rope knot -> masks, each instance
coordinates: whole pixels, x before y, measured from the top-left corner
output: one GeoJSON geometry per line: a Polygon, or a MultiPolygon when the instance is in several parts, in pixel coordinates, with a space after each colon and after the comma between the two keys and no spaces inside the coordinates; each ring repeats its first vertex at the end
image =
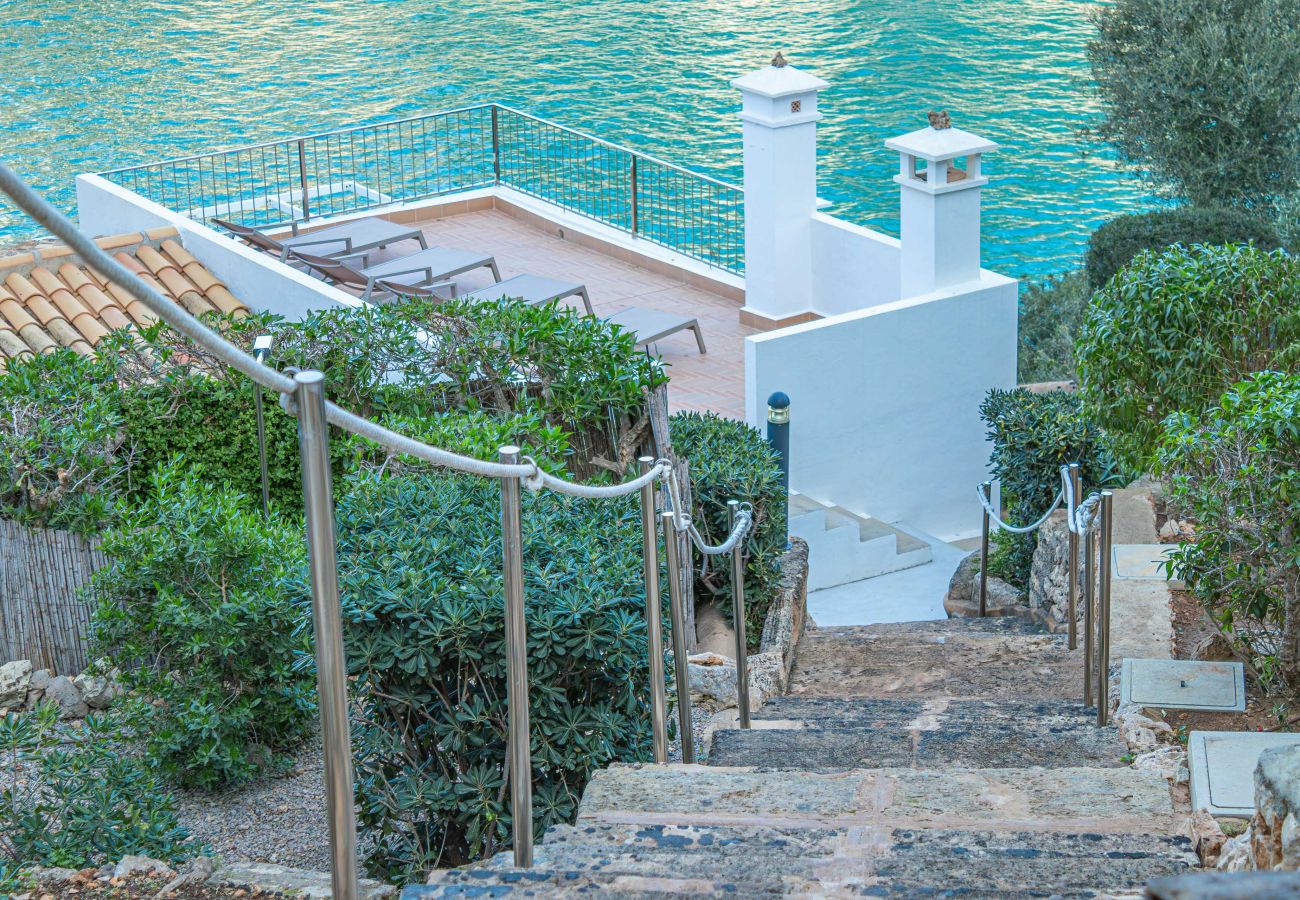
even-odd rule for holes
{"type": "Polygon", "coordinates": [[[521,481],[528,490],[534,493],[541,491],[545,485],[545,480],[544,473],[539,465],[533,457],[525,455],[521,457],[520,463],[529,465],[532,469],[531,473],[522,477],[521,481]]]}

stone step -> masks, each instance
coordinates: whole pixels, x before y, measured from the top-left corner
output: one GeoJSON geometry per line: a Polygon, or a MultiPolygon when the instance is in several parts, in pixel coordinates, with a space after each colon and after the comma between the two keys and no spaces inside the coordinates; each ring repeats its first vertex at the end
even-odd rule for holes
{"type": "Polygon", "coordinates": [[[918,699],[846,698],[784,695],[768,699],[751,715],[755,722],[772,722],[769,727],[807,727],[811,728],[864,727],[882,728],[890,727],[932,730],[953,725],[1003,723],[1011,725],[1033,721],[1046,727],[1066,725],[1089,725],[1095,723],[1096,709],[1076,700],[1044,700],[918,699]]]}
{"type": "Polygon", "coordinates": [[[803,637],[814,639],[819,636],[868,635],[917,635],[966,633],[1048,635],[1048,631],[1029,617],[1002,617],[964,617],[884,623],[854,626],[810,626],[803,637]]]}
{"type": "Polygon", "coordinates": [[[864,769],[827,773],[755,768],[684,765],[618,764],[595,773],[579,805],[579,823],[604,822],[648,824],[765,826],[783,828],[840,828],[869,827],[1120,833],[1173,833],[1179,825],[1167,782],[1157,775],[1128,768],[1003,768],[928,770],[897,768],[864,769]]]}
{"type": "Polygon", "coordinates": [[[683,897],[700,898],[774,897],[786,895],[781,886],[766,886],[751,882],[731,883],[716,882],[673,875],[635,876],[579,870],[551,870],[535,868],[527,870],[516,869],[499,871],[483,868],[444,870],[433,873],[428,884],[406,886],[400,896],[400,900],[441,900],[447,898],[543,897],[550,898],[607,898],[611,900],[679,900],[683,897]]]}
{"type": "Polygon", "coordinates": [[[1077,721],[1052,724],[1031,720],[1023,722],[975,722],[949,723],[937,728],[914,728],[893,726],[727,729],[714,732],[707,762],[720,766],[752,766],[819,771],[874,767],[948,768],[1075,767],[1116,767],[1126,765],[1122,758],[1128,749],[1115,730],[1077,721]]]}
{"type": "Polygon", "coordinates": [[[800,640],[788,692],[797,696],[910,698],[1039,699],[1076,699],[1082,695],[1082,650],[1068,651],[1064,639],[1049,635],[955,629],[902,631],[864,627],[812,630],[800,640]]]}
{"type": "MultiPolygon", "coordinates": [[[[743,896],[968,896],[972,897],[1093,896],[1097,890],[1133,890],[1152,878],[1179,874],[1196,863],[1189,839],[1135,834],[1004,832],[984,830],[924,830],[901,828],[797,829],[770,827],[645,825],[582,823],[551,828],[534,853],[534,870],[525,874],[514,868],[511,854],[503,853],[472,870],[434,875],[436,883],[447,888],[496,884],[558,896],[555,889],[638,889],[653,897],[656,889],[709,897],[719,889],[743,896]]],[[[403,896],[420,897],[465,896],[453,892],[422,892],[403,896]]]]}

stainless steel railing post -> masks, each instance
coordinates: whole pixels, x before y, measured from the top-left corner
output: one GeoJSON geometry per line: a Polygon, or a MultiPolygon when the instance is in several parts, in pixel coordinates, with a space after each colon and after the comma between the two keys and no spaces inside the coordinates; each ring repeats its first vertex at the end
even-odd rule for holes
{"type": "MultiPolygon", "coordinates": [[[[662,765],[667,762],[666,696],[664,672],[664,652],[661,617],[661,602],[659,589],[658,532],[654,483],[644,485],[640,493],[642,520],[644,577],[645,581],[646,614],[653,748],[653,760],[662,765]]],[[[655,462],[654,457],[641,457],[639,461],[641,474],[648,472],[655,462]]]]}
{"type": "Polygon", "coordinates": [[[1113,493],[1104,490],[1101,494],[1100,555],[1098,567],[1099,592],[1098,615],[1097,703],[1098,707],[1098,725],[1106,726],[1109,714],[1109,666],[1111,579],[1113,493]]]}
{"type": "MultiPolygon", "coordinates": [[[[532,867],[532,797],[526,625],[525,615],[520,492],[520,480],[517,476],[500,478],[505,610],[505,637],[507,653],[508,758],[515,867],[526,868],[532,867]]],[[[505,446],[499,449],[499,461],[506,464],[519,463],[519,447],[505,446]]]]}
{"type": "MultiPolygon", "coordinates": [[[[1067,565],[1068,581],[1068,599],[1067,608],[1068,630],[1068,648],[1073,651],[1077,646],[1077,622],[1079,542],[1078,535],[1074,529],[1076,523],[1070,522],[1068,534],[1068,561],[1067,565]]],[[[1079,463],[1070,463],[1068,467],[1068,475],[1075,506],[1079,503],[1081,489],[1080,468],[1079,463]]],[[[1074,516],[1074,510],[1067,508],[1067,515],[1074,516]]]]}
{"type": "Polygon", "coordinates": [[[669,581],[670,611],[679,725],[682,759],[683,763],[695,763],[695,758],[689,678],[682,578],[683,572],[674,521],[675,511],[666,511],[661,514],[669,581]]]}
{"type": "Polygon", "coordinates": [[[631,217],[631,232],[635,237],[640,231],[640,216],[638,158],[634,152],[631,156],[630,169],[630,195],[631,217]]]}
{"type": "MultiPolygon", "coordinates": [[[[743,546],[745,542],[742,538],[731,551],[731,577],[733,593],[733,613],[735,624],[737,690],[740,728],[750,729],[750,701],[748,677],[746,622],[743,546]]],[[[739,502],[731,499],[728,503],[728,534],[734,531],[739,510],[739,502]]]]}
{"type": "Polygon", "coordinates": [[[500,147],[499,130],[499,119],[498,106],[492,103],[490,116],[491,122],[491,132],[493,159],[494,183],[498,185],[501,183],[500,147]]]}
{"type": "Polygon", "coordinates": [[[1094,653],[1095,622],[1094,603],[1096,544],[1093,531],[1090,526],[1084,537],[1084,658],[1084,702],[1087,707],[1093,704],[1093,690],[1092,669],[1094,653]]]}
{"type": "Polygon", "coordinates": [[[329,830],[333,896],[339,900],[359,900],[352,758],[347,707],[347,673],[342,640],[342,624],[337,573],[336,540],[323,375],[318,371],[304,371],[294,375],[307,538],[312,592],[312,609],[320,712],[324,752],[325,784],[329,830]]]}
{"type": "MultiPolygon", "coordinates": [[[[261,499],[263,518],[270,518],[269,498],[269,471],[266,447],[265,427],[263,403],[263,390],[261,385],[254,381],[253,386],[261,484],[261,499]]],[[[269,353],[272,339],[269,334],[257,337],[254,346],[254,356],[259,363],[265,364],[266,357],[269,353]]]]}
{"type": "MultiPolygon", "coordinates": [[[[983,513],[981,540],[981,554],[978,591],[979,617],[985,617],[987,612],[987,583],[989,554],[990,516],[986,507],[983,513]]],[[[984,482],[980,487],[986,501],[991,504],[992,488],[991,482],[984,482]]]]}
{"type": "Polygon", "coordinates": [[[296,142],[299,167],[301,198],[302,219],[306,221],[310,219],[310,205],[307,174],[306,169],[305,141],[300,139],[296,142]]]}

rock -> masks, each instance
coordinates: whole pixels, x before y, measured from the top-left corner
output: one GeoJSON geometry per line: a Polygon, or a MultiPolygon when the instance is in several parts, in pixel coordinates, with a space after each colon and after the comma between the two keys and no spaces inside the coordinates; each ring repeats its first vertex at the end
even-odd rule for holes
{"type": "MultiPolygon", "coordinates": [[[[952,578],[944,602],[944,608],[950,618],[979,616],[979,580],[980,554],[975,552],[968,555],[962,560],[952,578]]],[[[1023,593],[1002,579],[989,575],[986,585],[986,615],[992,617],[1023,615],[1027,612],[1026,599],[1023,593]]]]}
{"type": "Polygon", "coordinates": [[[1251,832],[1248,828],[1241,836],[1227,840],[1222,846],[1216,867],[1220,871],[1239,872],[1254,869],[1251,851],[1251,832]]]}
{"type": "Polygon", "coordinates": [[[83,700],[80,692],[72,680],[65,676],[57,676],[51,679],[45,691],[46,699],[57,704],[61,709],[63,718],[68,719],[82,718],[88,714],[89,709],[83,700]]]}
{"type": "Polygon", "coordinates": [[[1205,809],[1196,811],[1184,824],[1181,833],[1190,838],[1203,867],[1214,868],[1217,864],[1223,847],[1228,839],[1215,818],[1205,809]]]}
{"type": "Polygon", "coordinates": [[[1168,724],[1148,717],[1139,706],[1127,705],[1118,709],[1114,716],[1114,722],[1130,751],[1136,754],[1145,754],[1155,750],[1160,746],[1162,736],[1172,740],[1175,732],[1168,724]]]}
{"type": "Polygon", "coordinates": [[[1192,659],[1208,661],[1232,661],[1237,658],[1231,643],[1225,635],[1217,631],[1199,640],[1191,652],[1192,659]]]}
{"type": "Polygon", "coordinates": [[[1187,753],[1179,746],[1166,746],[1140,754],[1132,762],[1132,768],[1156,773],[1168,780],[1173,784],[1185,784],[1191,779],[1187,765],[1187,753]]]}
{"type": "Polygon", "coordinates": [[[52,676],[48,669],[41,669],[32,672],[28,687],[29,692],[42,692],[47,688],[52,676]]]}
{"type": "Polygon", "coordinates": [[[31,882],[49,885],[59,884],[71,880],[79,874],[78,870],[68,868],[52,867],[35,867],[25,870],[24,874],[31,882]]]}
{"type": "Polygon", "coordinates": [[[100,710],[108,708],[118,694],[116,685],[106,676],[89,675],[83,672],[74,679],[73,683],[80,692],[84,702],[89,708],[100,710]]]}
{"type": "Polygon", "coordinates": [[[155,874],[161,877],[170,878],[174,877],[176,873],[168,864],[159,860],[144,856],[126,855],[112,868],[112,878],[123,878],[143,874],[155,874]]]}
{"type": "Polygon", "coordinates": [[[780,654],[782,671],[781,680],[784,686],[793,667],[795,647],[803,633],[807,618],[808,544],[800,538],[790,537],[790,546],[780,558],[780,578],[774,599],[765,619],[759,648],[761,653],[775,652],[780,654]]]}
{"type": "Polygon", "coordinates": [[[1250,852],[1255,870],[1300,870],[1300,757],[1300,746],[1272,748],[1261,753],[1255,772],[1255,814],[1251,822],[1250,852]]]}
{"type": "MultiPolygon", "coordinates": [[[[330,873],[313,872],[264,863],[229,863],[221,862],[206,881],[209,885],[247,888],[318,900],[333,897],[330,873]]],[[[393,886],[369,879],[360,879],[360,897],[364,900],[377,900],[397,897],[397,891],[393,886]]]]}
{"type": "Polygon", "coordinates": [[[0,669],[0,709],[18,709],[25,705],[33,668],[32,663],[28,660],[18,660],[5,663],[0,669]]]}

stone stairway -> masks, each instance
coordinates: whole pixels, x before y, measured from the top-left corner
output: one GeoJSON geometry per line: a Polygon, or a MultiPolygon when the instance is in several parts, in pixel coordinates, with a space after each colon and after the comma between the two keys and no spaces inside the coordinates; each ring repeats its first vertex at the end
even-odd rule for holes
{"type": "Polygon", "coordinates": [[[407,888],[404,898],[475,896],[732,897],[740,896],[1021,898],[1137,896],[1146,880],[1187,870],[1197,864],[1188,838],[1176,836],[1183,819],[1163,778],[1126,767],[1124,746],[1113,728],[1097,729],[1094,712],[1077,702],[1082,660],[1060,639],[1008,618],[808,630],[800,642],[788,696],[773,699],[754,715],[753,729],[715,732],[708,765],[617,765],[596,774],[583,796],[575,825],[552,827],[535,850],[535,868],[520,872],[505,853],[472,868],[434,873],[431,885],[407,888]]]}

